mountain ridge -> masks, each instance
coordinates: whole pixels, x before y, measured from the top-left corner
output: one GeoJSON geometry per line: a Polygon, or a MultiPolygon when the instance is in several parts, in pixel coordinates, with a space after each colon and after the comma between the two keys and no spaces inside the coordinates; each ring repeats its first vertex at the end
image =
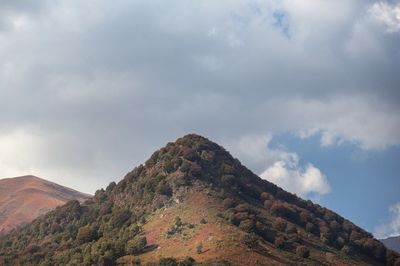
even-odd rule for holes
{"type": "Polygon", "coordinates": [[[30,263],[48,265],[129,265],[141,263],[151,265],[178,265],[178,260],[187,265],[217,263],[223,265],[399,265],[398,254],[387,249],[369,233],[337,214],[310,201],[304,200],[257,176],[235,159],[221,146],[199,135],[189,134],[154,152],[144,164],[134,168],[117,185],[114,181],[105,189],[97,190],[94,197],[81,204],[75,200],[37,219],[31,224],[9,235],[0,245],[0,261],[7,265],[17,262],[23,264],[30,263]],[[169,261],[173,264],[162,264],[169,261]]]}
{"type": "Polygon", "coordinates": [[[60,205],[65,204],[68,200],[77,199],[82,202],[87,199],[90,195],[82,193],[77,191],[44,179],[31,175],[17,177],[0,179],[0,235],[5,234],[14,228],[28,223],[37,217],[60,205]]]}

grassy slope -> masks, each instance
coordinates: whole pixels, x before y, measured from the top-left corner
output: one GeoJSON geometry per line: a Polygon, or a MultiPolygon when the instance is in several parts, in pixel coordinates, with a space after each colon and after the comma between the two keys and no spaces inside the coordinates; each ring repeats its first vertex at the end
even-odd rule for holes
{"type": "Polygon", "coordinates": [[[148,221],[144,226],[144,234],[147,238],[149,245],[155,248],[139,256],[127,256],[120,260],[121,264],[128,264],[138,258],[144,264],[158,261],[161,257],[173,257],[181,259],[190,256],[198,262],[219,261],[226,260],[235,265],[294,265],[321,265],[319,261],[326,261],[328,265],[369,265],[357,260],[348,260],[341,258],[338,252],[327,246],[321,246],[320,242],[313,236],[298,228],[299,232],[305,240],[306,245],[311,249],[311,257],[307,259],[299,258],[296,254],[279,249],[264,240],[261,244],[264,250],[258,252],[249,248],[244,244],[243,239],[246,233],[235,226],[229,224],[225,219],[217,216],[224,211],[220,200],[208,195],[204,192],[187,193],[185,201],[157,211],[148,217],[148,221]],[[183,221],[182,231],[168,238],[167,231],[174,223],[178,215],[183,221]],[[197,243],[202,243],[203,247],[201,254],[196,253],[197,243]],[[206,224],[199,223],[202,218],[206,220],[206,224]],[[195,228],[189,228],[188,224],[193,224],[195,228]]]}

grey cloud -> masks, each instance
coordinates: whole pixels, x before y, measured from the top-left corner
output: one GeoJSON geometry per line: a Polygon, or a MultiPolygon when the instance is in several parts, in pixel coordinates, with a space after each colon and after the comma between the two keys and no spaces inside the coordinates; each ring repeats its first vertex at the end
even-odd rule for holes
{"type": "MultiPolygon", "coordinates": [[[[224,144],[247,134],[277,133],[292,130],[299,131],[324,130],[344,140],[355,141],[365,148],[379,148],[399,144],[399,76],[395,71],[400,68],[399,33],[388,34],[368,19],[366,10],[373,2],[367,1],[338,2],[347,11],[327,19],[323,17],[324,12],[341,12],[335,9],[323,10],[322,15],[287,4],[235,2],[227,1],[192,3],[177,1],[136,2],[122,1],[108,2],[58,1],[30,6],[7,1],[0,6],[6,10],[15,10],[8,13],[8,19],[23,13],[27,16],[20,28],[6,27],[0,32],[0,126],[1,136],[11,136],[18,129],[33,135],[47,153],[40,153],[43,158],[34,160],[36,169],[54,176],[65,176],[71,179],[71,184],[77,186],[80,177],[87,176],[89,191],[119,177],[126,171],[146,158],[152,150],[188,132],[198,132],[224,144]],[[286,10],[290,27],[290,39],[274,24],[273,13],[277,10],[286,10]],[[372,138],[363,133],[359,117],[370,117],[368,128],[377,134],[372,138]],[[390,123],[391,127],[381,128],[382,123],[390,123]],[[350,117],[344,122],[339,119],[344,116],[350,117]],[[348,100],[341,104],[336,103],[344,98],[348,100]]],[[[327,9],[325,2],[320,1],[320,8],[327,9]]],[[[34,150],[27,152],[34,158],[34,150]]]]}

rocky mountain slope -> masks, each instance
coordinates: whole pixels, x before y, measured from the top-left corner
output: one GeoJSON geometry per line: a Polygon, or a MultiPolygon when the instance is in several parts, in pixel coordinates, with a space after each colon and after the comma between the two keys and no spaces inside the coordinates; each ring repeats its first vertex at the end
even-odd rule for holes
{"type": "Polygon", "coordinates": [[[8,232],[15,227],[29,223],[37,217],[44,214],[53,209],[57,206],[65,204],[67,201],[75,199],[82,202],[90,196],[79,192],[59,185],[34,176],[23,176],[20,177],[0,179],[0,235],[8,232]]]}
{"type": "Polygon", "coordinates": [[[127,174],[118,184],[112,183],[105,189],[98,190],[94,196],[81,204],[77,201],[72,201],[37,219],[29,225],[8,235],[0,243],[0,265],[184,265],[400,265],[400,259],[398,254],[388,249],[370,234],[334,212],[285,191],[273,184],[258,177],[230,155],[224,148],[200,136],[191,134],[181,138],[155,152],[145,164],[137,167],[127,174]]]}

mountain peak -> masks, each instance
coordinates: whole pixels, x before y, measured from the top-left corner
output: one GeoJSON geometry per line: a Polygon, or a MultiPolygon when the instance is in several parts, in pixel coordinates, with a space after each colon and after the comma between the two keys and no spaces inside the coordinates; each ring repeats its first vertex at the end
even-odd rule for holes
{"type": "Polygon", "coordinates": [[[255,175],[242,166],[239,161],[235,159],[221,146],[202,136],[195,134],[189,134],[179,138],[174,142],[170,142],[164,147],[154,152],[144,164],[136,168],[125,177],[125,179],[134,179],[140,176],[163,176],[170,183],[176,181],[176,179],[184,179],[186,184],[192,183],[192,181],[199,180],[209,183],[220,184],[219,179],[228,178],[233,179],[243,174],[242,171],[247,172],[248,176],[255,175]]]}

